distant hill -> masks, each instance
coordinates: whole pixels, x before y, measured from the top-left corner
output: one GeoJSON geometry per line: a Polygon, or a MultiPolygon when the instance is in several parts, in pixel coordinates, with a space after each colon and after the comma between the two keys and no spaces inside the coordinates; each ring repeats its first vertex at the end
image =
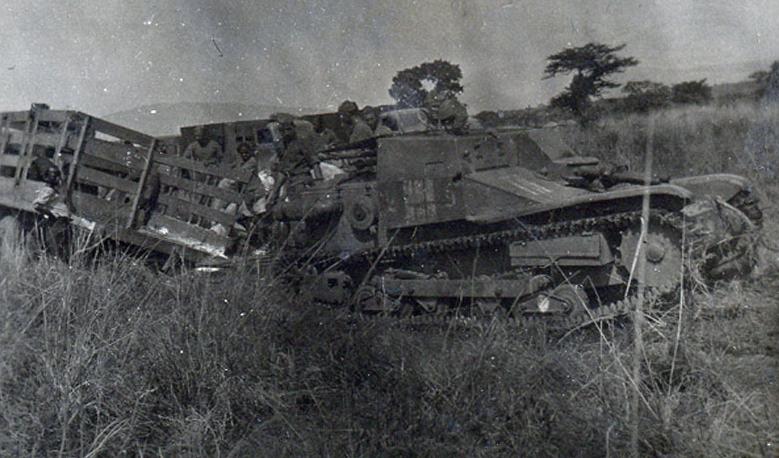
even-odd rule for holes
{"type": "Polygon", "coordinates": [[[180,126],[186,126],[219,122],[229,122],[254,119],[265,118],[276,112],[286,112],[292,114],[308,114],[323,111],[311,108],[293,108],[269,105],[256,105],[232,103],[183,102],[181,103],[165,103],[145,105],[131,109],[101,116],[109,121],[152,135],[169,135],[178,134],[180,126]]]}

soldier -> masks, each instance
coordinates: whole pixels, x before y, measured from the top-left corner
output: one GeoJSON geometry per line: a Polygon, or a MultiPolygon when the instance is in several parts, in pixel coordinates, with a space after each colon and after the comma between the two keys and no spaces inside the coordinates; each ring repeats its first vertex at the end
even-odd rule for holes
{"type": "MultiPolygon", "coordinates": [[[[218,165],[222,158],[222,150],[219,144],[214,140],[206,137],[203,125],[195,127],[195,141],[191,142],[186,148],[184,152],[184,157],[190,159],[201,162],[205,165],[210,166],[218,165]]],[[[200,181],[205,181],[205,175],[200,173],[195,173],[195,180],[200,181]]]]}
{"type": "Polygon", "coordinates": [[[299,121],[297,127],[295,118],[288,114],[280,113],[272,115],[271,119],[278,124],[278,129],[281,137],[282,151],[276,163],[273,168],[275,173],[273,188],[268,198],[268,203],[273,204],[279,196],[284,185],[291,179],[297,180],[302,179],[309,174],[316,162],[315,153],[315,134],[312,126],[309,134],[309,129],[299,121]]]}
{"type": "Polygon", "coordinates": [[[363,110],[363,116],[367,124],[373,132],[372,135],[373,137],[390,135],[393,133],[391,129],[383,123],[380,119],[378,109],[371,107],[366,106],[363,110]]]}
{"type": "MultiPolygon", "coordinates": [[[[250,179],[244,191],[245,200],[239,204],[234,202],[228,203],[224,202],[220,199],[214,199],[210,207],[230,214],[235,214],[240,212],[240,215],[248,217],[253,215],[252,209],[256,201],[264,196],[265,192],[261,184],[257,175],[257,171],[258,163],[250,145],[243,141],[237,148],[238,160],[232,164],[235,169],[250,172],[250,179]]],[[[240,190],[238,184],[235,180],[228,178],[222,178],[219,182],[217,186],[222,189],[232,190],[236,192],[240,190]]],[[[227,228],[220,224],[216,224],[210,229],[221,234],[226,234],[227,228]]]]}
{"type": "Polygon", "coordinates": [[[371,113],[372,115],[372,107],[367,106],[363,108],[363,112],[355,111],[351,116],[351,125],[352,127],[349,139],[349,143],[356,143],[374,137],[373,127],[370,126],[365,117],[366,114],[371,113]]]}
{"type": "Polygon", "coordinates": [[[49,154],[53,155],[53,151],[50,147],[48,150],[36,144],[33,149],[33,160],[30,164],[27,174],[27,179],[44,182],[55,188],[60,182],[61,172],[54,162],[49,158],[49,154]]]}
{"type": "Polygon", "coordinates": [[[455,95],[448,91],[433,90],[425,97],[424,108],[429,120],[437,127],[456,132],[466,128],[468,120],[468,116],[466,107],[456,99],[455,95]]]}

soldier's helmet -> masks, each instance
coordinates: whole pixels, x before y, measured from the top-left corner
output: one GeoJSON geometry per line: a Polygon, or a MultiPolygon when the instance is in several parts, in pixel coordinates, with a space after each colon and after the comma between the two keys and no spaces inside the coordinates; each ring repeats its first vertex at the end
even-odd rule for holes
{"type": "Polygon", "coordinates": [[[276,113],[270,116],[270,120],[277,123],[280,135],[286,142],[294,138],[295,133],[294,116],[286,113],[276,113]]]}
{"type": "Polygon", "coordinates": [[[343,113],[351,115],[356,114],[359,110],[358,105],[354,102],[350,100],[344,100],[338,108],[338,113],[343,113]]]}
{"type": "Polygon", "coordinates": [[[205,138],[205,131],[204,126],[200,125],[194,127],[194,135],[195,139],[199,140],[205,138]]]}

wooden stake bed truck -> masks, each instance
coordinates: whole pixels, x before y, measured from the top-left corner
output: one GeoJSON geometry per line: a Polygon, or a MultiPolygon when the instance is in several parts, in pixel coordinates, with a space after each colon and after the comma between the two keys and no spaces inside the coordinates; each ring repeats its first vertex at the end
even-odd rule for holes
{"type": "Polygon", "coordinates": [[[211,205],[215,201],[240,204],[244,198],[243,192],[252,177],[250,172],[227,167],[211,167],[182,157],[178,138],[156,138],[81,112],[51,110],[45,105],[35,103],[29,111],[0,113],[0,216],[7,227],[15,221],[46,216],[67,219],[72,224],[117,241],[164,253],[177,253],[190,260],[196,261],[211,258],[226,258],[235,247],[236,238],[231,236],[236,219],[235,213],[222,210],[227,205],[211,205]],[[216,184],[223,178],[234,180],[236,190],[220,188],[216,184]],[[52,175],[41,174],[42,164],[56,169],[52,175]]]}

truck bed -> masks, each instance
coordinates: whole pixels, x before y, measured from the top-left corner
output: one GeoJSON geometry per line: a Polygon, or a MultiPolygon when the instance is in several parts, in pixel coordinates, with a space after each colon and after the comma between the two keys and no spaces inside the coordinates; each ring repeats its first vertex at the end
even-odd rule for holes
{"type": "Polygon", "coordinates": [[[210,205],[215,200],[240,204],[244,199],[244,189],[252,178],[250,172],[224,167],[211,167],[179,156],[180,145],[170,139],[159,139],[78,111],[58,111],[35,105],[30,111],[0,113],[0,208],[31,213],[50,213],[69,220],[73,224],[115,240],[166,253],[177,252],[188,258],[227,257],[236,241],[230,234],[236,221],[236,215],[210,205]],[[44,156],[59,169],[62,178],[56,183],[46,183],[32,176],[30,169],[35,158],[44,156]],[[237,184],[237,191],[218,187],[217,182],[227,177],[237,184]],[[147,198],[152,182],[158,191],[154,199],[147,198]],[[209,229],[219,224],[226,230],[218,232],[209,229]],[[46,193],[55,196],[41,203],[41,197],[46,193]]]}

